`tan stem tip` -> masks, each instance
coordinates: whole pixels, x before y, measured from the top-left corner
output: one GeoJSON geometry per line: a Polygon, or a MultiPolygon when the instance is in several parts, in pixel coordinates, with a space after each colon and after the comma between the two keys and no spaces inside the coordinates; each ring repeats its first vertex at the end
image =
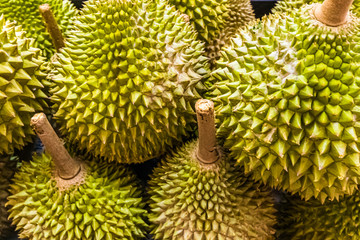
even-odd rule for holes
{"type": "Polygon", "coordinates": [[[49,33],[52,39],[54,45],[58,53],[59,51],[59,50],[65,46],[64,39],[60,29],[54,16],[52,12],[49,4],[43,4],[39,6],[39,10],[43,18],[46,25],[47,30],[49,33]]]}
{"type": "Polygon", "coordinates": [[[217,150],[216,135],[215,119],[214,112],[214,105],[212,101],[204,99],[201,99],[197,101],[195,108],[197,116],[199,136],[199,142],[197,152],[197,157],[199,161],[203,163],[210,164],[215,162],[219,159],[219,155],[217,150]]]}
{"type": "Polygon", "coordinates": [[[51,156],[55,165],[55,168],[59,177],[63,179],[68,180],[76,177],[81,170],[81,164],[72,158],[68,152],[65,148],[62,142],[55,132],[51,125],[47,119],[45,113],[38,113],[33,116],[31,120],[30,124],[41,140],[46,150],[51,156]]]}
{"type": "Polygon", "coordinates": [[[336,27],[347,23],[349,18],[349,11],[351,6],[353,2],[353,0],[326,0],[320,5],[315,5],[314,14],[315,18],[319,21],[326,25],[333,27],[336,27]]]}

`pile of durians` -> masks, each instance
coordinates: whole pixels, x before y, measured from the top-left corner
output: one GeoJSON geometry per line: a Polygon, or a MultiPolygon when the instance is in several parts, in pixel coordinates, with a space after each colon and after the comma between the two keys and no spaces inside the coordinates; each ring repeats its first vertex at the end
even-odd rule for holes
{"type": "Polygon", "coordinates": [[[67,0],[0,0],[0,239],[7,239],[15,229],[20,238],[34,240],[52,239],[57,240],[87,239],[224,240],[310,239],[317,240],[333,239],[348,240],[360,239],[360,138],[360,35],[360,2],[356,0],[280,0],[271,14],[256,20],[249,0],[88,0],[79,11],[67,0]],[[145,184],[139,180],[131,165],[154,159],[160,160],[145,184]],[[31,161],[21,161],[16,153],[39,138],[44,146],[44,153],[34,153],[31,161]]]}

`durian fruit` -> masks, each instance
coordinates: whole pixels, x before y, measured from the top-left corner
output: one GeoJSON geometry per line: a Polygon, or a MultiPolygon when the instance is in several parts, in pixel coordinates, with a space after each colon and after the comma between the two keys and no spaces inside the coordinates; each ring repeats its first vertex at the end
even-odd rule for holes
{"type": "Polygon", "coordinates": [[[304,201],[296,196],[286,196],[279,209],[281,217],[279,220],[279,229],[276,234],[277,234],[279,240],[286,240],[290,239],[295,240],[331,240],[335,239],[348,240],[353,240],[360,239],[359,219],[360,213],[360,196],[357,191],[353,196],[345,196],[340,198],[340,201],[325,201],[324,205],[320,201],[312,199],[308,201],[304,201]]]}
{"type": "Polygon", "coordinates": [[[0,240],[5,240],[8,236],[12,230],[12,228],[10,225],[11,222],[8,219],[8,217],[7,208],[5,207],[6,199],[9,195],[8,186],[9,188],[10,180],[13,176],[15,172],[17,164],[15,157],[5,156],[1,156],[0,159],[0,240]]]}
{"type": "Polygon", "coordinates": [[[72,29],[75,16],[77,12],[76,8],[73,5],[70,0],[0,0],[0,14],[4,14],[7,20],[15,21],[22,26],[26,33],[27,37],[34,38],[35,40],[35,47],[39,48],[43,51],[43,55],[48,59],[56,52],[49,34],[46,30],[46,28],[39,10],[39,6],[43,4],[49,4],[63,33],[66,37],[70,35],[72,29]]]}
{"type": "Polygon", "coordinates": [[[52,98],[55,102],[55,117],[61,128],[61,132],[72,142],[78,143],[81,148],[112,161],[114,160],[125,163],[139,163],[164,153],[168,147],[188,136],[194,127],[195,115],[192,106],[205,88],[202,82],[206,79],[209,69],[207,59],[204,55],[203,44],[196,40],[196,34],[192,28],[175,9],[162,0],[152,1],[135,0],[137,1],[91,0],[85,3],[82,14],[78,19],[72,36],[67,39],[67,45],[58,56],[58,62],[54,64],[56,68],[53,79],[55,85],[52,98]]]}
{"type": "Polygon", "coordinates": [[[192,141],[186,144],[176,152],[166,158],[154,171],[149,182],[150,211],[149,218],[155,240],[165,239],[188,240],[233,239],[239,240],[256,239],[274,239],[272,227],[275,223],[273,201],[268,188],[257,183],[248,180],[248,177],[244,176],[240,168],[233,166],[233,162],[222,154],[216,144],[213,102],[207,100],[199,100],[197,108],[199,127],[199,140],[192,141]]]}
{"type": "MultiPolygon", "coordinates": [[[[281,1],[277,1],[276,4],[272,10],[273,13],[278,12],[287,12],[294,11],[301,8],[303,4],[320,3],[323,1],[319,0],[279,0],[281,1]]],[[[360,0],[354,0],[351,10],[352,10],[352,12],[358,16],[360,16],[360,0]]]]}
{"type": "Polygon", "coordinates": [[[265,17],[256,24],[241,32],[233,41],[233,45],[224,51],[222,59],[217,62],[217,69],[212,73],[215,83],[211,95],[215,103],[219,127],[217,136],[223,140],[225,148],[231,150],[231,155],[248,172],[252,172],[255,180],[259,180],[272,187],[284,189],[292,193],[299,193],[303,199],[314,197],[323,201],[328,198],[333,199],[345,194],[351,194],[356,190],[360,175],[359,133],[360,101],[360,74],[359,19],[351,14],[347,14],[352,1],[327,0],[322,4],[307,5],[299,10],[284,14],[275,14],[265,17]],[[326,8],[339,14],[327,15],[322,11],[326,8]],[[313,15],[314,7],[317,20],[313,15]]]}
{"type": "Polygon", "coordinates": [[[222,47],[230,42],[230,38],[233,37],[237,30],[255,19],[255,16],[251,5],[250,0],[194,0],[190,1],[184,0],[169,0],[169,3],[173,5],[181,12],[187,15],[189,20],[199,34],[198,38],[206,43],[206,45],[208,56],[213,60],[219,57],[220,51],[222,47]]]}
{"type": "Polygon", "coordinates": [[[46,77],[43,67],[44,58],[41,55],[41,50],[34,47],[33,40],[25,37],[25,32],[13,22],[6,21],[3,15],[0,18],[0,155],[12,153],[14,149],[20,149],[27,143],[32,141],[33,132],[29,125],[31,116],[36,112],[42,111],[46,104],[45,99],[48,97],[42,92],[43,87],[42,82],[46,77]]]}
{"type": "Polygon", "coordinates": [[[137,184],[135,175],[126,168],[115,164],[111,165],[101,162],[88,159],[82,161],[80,156],[73,158],[69,155],[51,127],[44,114],[38,114],[33,117],[32,122],[37,133],[45,146],[45,153],[39,156],[35,156],[31,163],[24,162],[19,170],[15,175],[10,191],[12,195],[8,197],[9,216],[19,232],[19,236],[30,240],[51,239],[79,239],[83,240],[88,239],[96,240],[105,239],[140,239],[144,237],[147,224],[145,223],[146,211],[141,196],[141,190],[137,184]]]}

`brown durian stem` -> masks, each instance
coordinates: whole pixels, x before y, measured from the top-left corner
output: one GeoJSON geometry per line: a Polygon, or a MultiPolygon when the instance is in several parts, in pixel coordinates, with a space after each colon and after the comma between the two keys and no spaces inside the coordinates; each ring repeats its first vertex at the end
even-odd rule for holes
{"type": "Polygon", "coordinates": [[[30,123],[34,130],[37,134],[41,140],[45,147],[45,150],[50,154],[55,165],[55,167],[59,177],[65,180],[74,179],[72,178],[76,177],[81,170],[81,164],[70,156],[70,155],[57,135],[49,122],[46,117],[45,113],[38,113],[33,116],[30,123]]]}
{"type": "Polygon", "coordinates": [[[196,110],[198,126],[199,138],[198,142],[197,157],[199,161],[203,163],[210,164],[215,162],[219,159],[219,154],[217,150],[216,135],[215,121],[214,112],[214,105],[212,101],[204,99],[201,99],[196,102],[196,107],[195,105],[196,110]]]}
{"type": "Polygon", "coordinates": [[[40,12],[45,22],[48,31],[52,39],[54,45],[57,51],[58,53],[59,51],[59,50],[65,46],[64,39],[60,29],[54,16],[52,12],[49,4],[43,4],[39,6],[39,8],[40,12]]]}
{"type": "Polygon", "coordinates": [[[325,0],[321,5],[316,7],[314,10],[314,15],[316,19],[326,25],[334,27],[339,26],[344,24],[348,21],[349,11],[351,6],[353,2],[353,0],[325,0]]]}

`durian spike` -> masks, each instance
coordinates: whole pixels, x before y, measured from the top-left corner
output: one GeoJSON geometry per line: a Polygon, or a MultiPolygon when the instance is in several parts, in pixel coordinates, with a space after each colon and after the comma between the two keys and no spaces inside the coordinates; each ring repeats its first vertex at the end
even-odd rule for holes
{"type": "Polygon", "coordinates": [[[325,0],[321,5],[316,7],[314,10],[314,15],[316,19],[324,24],[329,26],[336,27],[345,24],[348,20],[349,10],[353,2],[353,0],[325,0]]]}
{"type": "Polygon", "coordinates": [[[57,52],[59,52],[59,50],[65,46],[64,39],[61,31],[54,16],[52,12],[49,4],[43,4],[39,6],[39,10],[45,22],[47,30],[51,36],[52,40],[57,52]]]}
{"type": "Polygon", "coordinates": [[[34,130],[41,140],[45,147],[45,149],[51,156],[55,165],[56,170],[58,175],[61,179],[68,180],[75,178],[79,174],[81,170],[81,164],[70,156],[69,152],[65,148],[62,142],[55,132],[51,125],[47,119],[45,113],[38,113],[33,116],[30,123],[34,130]]]}
{"type": "Polygon", "coordinates": [[[198,147],[196,155],[199,161],[206,164],[211,164],[215,162],[219,159],[219,154],[217,150],[216,135],[215,119],[214,114],[214,104],[212,101],[205,99],[201,99],[196,102],[196,107],[195,105],[196,110],[198,126],[199,138],[198,143],[198,147]]]}

